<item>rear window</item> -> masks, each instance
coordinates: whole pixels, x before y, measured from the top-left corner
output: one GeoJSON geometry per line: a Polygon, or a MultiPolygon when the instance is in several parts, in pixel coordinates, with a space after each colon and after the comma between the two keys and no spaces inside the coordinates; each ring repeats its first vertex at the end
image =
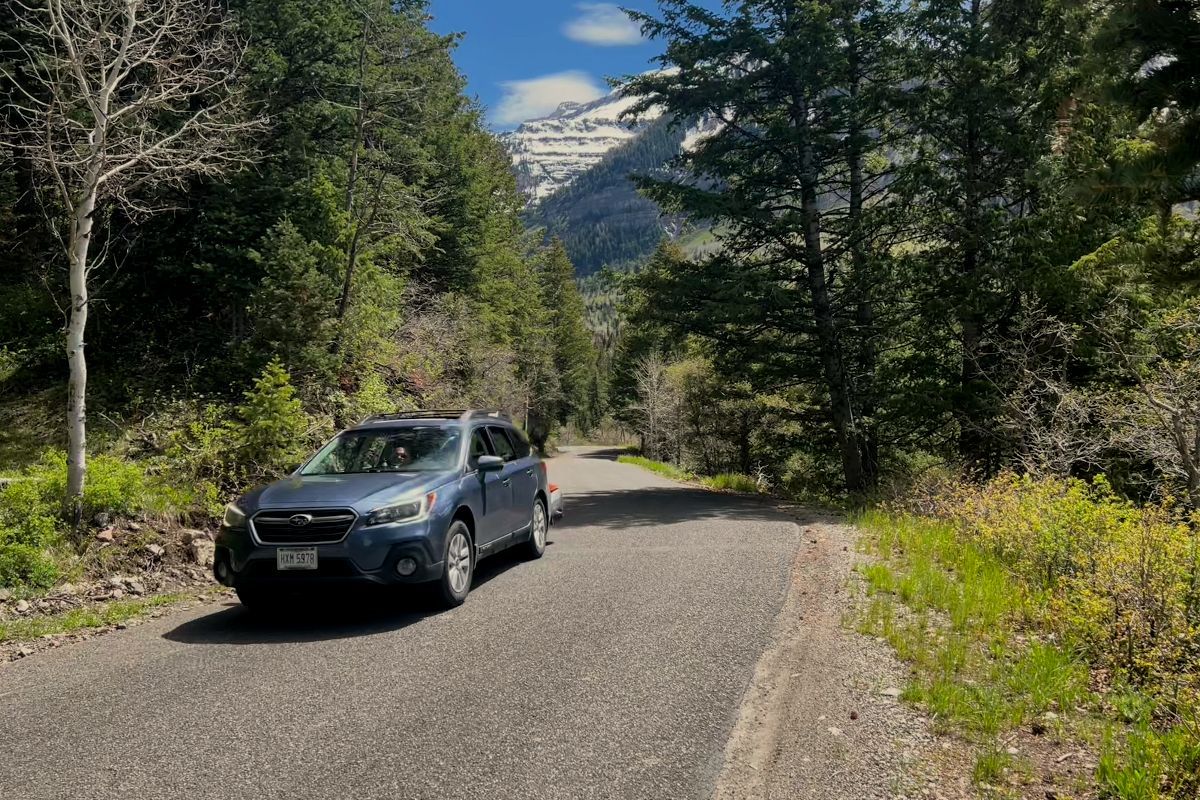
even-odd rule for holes
{"type": "Polygon", "coordinates": [[[516,453],[504,428],[489,425],[488,432],[497,456],[499,456],[505,461],[511,461],[516,457],[516,453]]]}
{"type": "Polygon", "coordinates": [[[529,456],[531,452],[531,446],[529,441],[522,431],[515,428],[507,430],[517,458],[525,458],[529,456]]]}

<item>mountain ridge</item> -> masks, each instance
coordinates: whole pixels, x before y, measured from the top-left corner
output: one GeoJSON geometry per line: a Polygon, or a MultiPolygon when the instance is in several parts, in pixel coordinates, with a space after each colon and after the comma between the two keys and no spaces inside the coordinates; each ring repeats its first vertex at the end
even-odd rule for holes
{"type": "Polygon", "coordinates": [[[550,114],[524,123],[501,138],[511,154],[518,185],[528,201],[523,217],[528,227],[545,229],[548,235],[561,239],[581,279],[608,267],[620,270],[637,269],[664,238],[686,238],[695,229],[682,218],[664,213],[656,204],[638,193],[634,177],[669,174],[671,162],[681,153],[692,148],[715,127],[711,121],[684,125],[654,109],[631,121],[621,116],[638,101],[617,91],[588,103],[564,102],[550,114]]]}
{"type": "Polygon", "coordinates": [[[499,137],[512,156],[519,187],[531,207],[568,185],[580,175],[595,166],[613,149],[634,138],[657,120],[661,114],[652,110],[635,120],[622,119],[621,115],[632,107],[637,99],[624,96],[619,89],[592,102],[562,102],[551,114],[524,122],[511,132],[502,133],[499,137]]]}

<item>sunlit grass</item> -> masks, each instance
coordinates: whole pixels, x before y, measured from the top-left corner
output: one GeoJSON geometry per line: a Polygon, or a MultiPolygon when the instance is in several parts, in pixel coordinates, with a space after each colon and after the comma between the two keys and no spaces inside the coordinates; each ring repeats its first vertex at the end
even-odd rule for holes
{"type": "Polygon", "coordinates": [[[694,480],[696,476],[689,472],[670,464],[634,455],[622,455],[617,458],[617,462],[637,466],[671,479],[685,481],[694,480]]]}
{"type": "MultiPolygon", "coordinates": [[[[865,514],[859,522],[871,536],[868,550],[879,559],[860,568],[870,597],[858,625],[859,630],[886,639],[901,659],[913,666],[913,677],[902,697],[925,707],[940,729],[957,731],[989,747],[998,735],[1051,708],[1070,708],[1086,699],[1087,667],[1072,654],[1049,642],[1017,640],[1015,623],[1022,618],[1025,599],[1000,563],[961,538],[952,526],[935,521],[893,517],[873,512],[865,514]],[[894,603],[904,608],[899,614],[894,603]]],[[[980,767],[987,774],[1002,760],[997,757],[980,767]]]]}
{"type": "Polygon", "coordinates": [[[708,478],[704,478],[702,482],[706,485],[717,490],[750,493],[758,493],[759,489],[758,483],[752,478],[746,475],[735,473],[723,473],[708,478]]]}
{"type": "Polygon", "coordinates": [[[114,625],[142,615],[155,608],[175,603],[185,598],[186,594],[167,594],[144,598],[113,601],[92,607],[75,609],[57,614],[9,620],[0,622],[0,642],[32,640],[45,635],[69,633],[77,631],[114,625]]]}
{"type": "Polygon", "coordinates": [[[987,750],[977,757],[972,774],[973,781],[977,784],[987,784],[992,785],[1000,783],[1005,777],[1007,771],[1012,767],[1013,759],[1007,752],[996,750],[987,750]]]}
{"type": "Polygon", "coordinates": [[[702,477],[671,464],[635,455],[621,455],[617,457],[618,462],[637,466],[674,480],[696,482],[715,490],[748,493],[759,493],[758,483],[751,476],[735,473],[724,473],[713,476],[702,477]]]}

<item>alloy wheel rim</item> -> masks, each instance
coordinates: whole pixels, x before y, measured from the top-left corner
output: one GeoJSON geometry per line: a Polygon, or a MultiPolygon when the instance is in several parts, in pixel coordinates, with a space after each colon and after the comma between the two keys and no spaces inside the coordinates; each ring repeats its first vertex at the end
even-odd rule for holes
{"type": "Polygon", "coordinates": [[[465,535],[459,532],[452,537],[448,551],[448,571],[451,587],[457,594],[464,590],[469,579],[470,567],[470,551],[469,544],[465,535]]]}
{"type": "Polygon", "coordinates": [[[547,528],[546,523],[545,511],[540,503],[536,503],[535,507],[533,524],[535,545],[540,551],[545,545],[547,528]]]}

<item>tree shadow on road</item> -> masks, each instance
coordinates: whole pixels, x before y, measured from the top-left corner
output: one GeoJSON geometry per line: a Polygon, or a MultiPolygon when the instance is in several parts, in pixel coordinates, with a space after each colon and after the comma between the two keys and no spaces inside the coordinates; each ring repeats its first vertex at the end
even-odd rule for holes
{"type": "Polygon", "coordinates": [[[835,516],[828,511],[784,504],[765,498],[716,492],[681,486],[677,487],[650,487],[590,492],[568,495],[566,499],[565,516],[554,528],[567,529],[585,527],[597,527],[613,529],[643,528],[689,522],[724,520],[733,525],[744,522],[789,522],[803,525],[831,521],[835,516]]]}
{"type": "Polygon", "coordinates": [[[602,448],[596,448],[564,449],[564,455],[569,455],[577,458],[592,459],[615,461],[620,455],[630,455],[631,453],[628,448],[620,447],[604,447],[602,448]]]}
{"type": "MultiPolygon", "coordinates": [[[[364,589],[337,589],[323,587],[287,593],[278,607],[252,612],[235,602],[210,614],[190,620],[163,634],[163,638],[184,644],[237,645],[273,643],[299,643],[358,637],[400,630],[426,618],[446,611],[425,587],[368,587],[364,589]]],[[[507,551],[480,561],[472,585],[473,592],[522,563],[522,559],[507,551]]]]}

